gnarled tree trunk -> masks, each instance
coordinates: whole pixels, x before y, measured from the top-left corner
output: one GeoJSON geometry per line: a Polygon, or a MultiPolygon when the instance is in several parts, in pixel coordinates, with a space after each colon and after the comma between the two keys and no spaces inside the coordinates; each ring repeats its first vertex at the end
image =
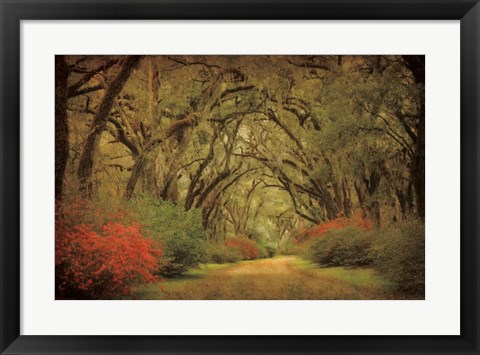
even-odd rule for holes
{"type": "Polygon", "coordinates": [[[123,65],[118,75],[112,82],[107,89],[92,123],[91,130],[85,141],[79,164],[78,175],[80,186],[80,190],[84,196],[89,196],[92,191],[92,176],[94,155],[101,134],[106,128],[110,112],[115,99],[121,91],[131,74],[133,70],[140,60],[142,56],[128,56],[125,60],[123,65]]]}
{"type": "Polygon", "coordinates": [[[55,196],[56,202],[62,198],[63,190],[63,184],[66,166],[68,161],[69,151],[69,131],[67,113],[67,82],[69,71],[64,55],[57,55],[55,58],[55,196]]]}
{"type": "MultiPolygon", "coordinates": [[[[419,115],[419,119],[417,128],[415,144],[415,155],[412,162],[411,173],[411,177],[414,188],[416,198],[417,216],[423,220],[425,216],[425,146],[425,113],[424,104],[424,100],[421,104],[421,111],[419,115]]],[[[402,56],[406,66],[412,73],[417,84],[425,85],[425,57],[421,55],[405,55],[407,56],[402,56]]]]}

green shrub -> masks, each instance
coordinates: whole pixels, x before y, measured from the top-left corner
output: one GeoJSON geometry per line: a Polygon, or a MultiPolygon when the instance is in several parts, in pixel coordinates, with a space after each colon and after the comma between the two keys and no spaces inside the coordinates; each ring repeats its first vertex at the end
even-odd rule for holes
{"type": "Polygon", "coordinates": [[[219,264],[228,263],[232,263],[237,262],[242,260],[242,255],[238,250],[234,248],[230,248],[223,244],[212,244],[209,248],[209,256],[210,262],[219,264]]]}
{"type": "Polygon", "coordinates": [[[415,220],[396,223],[392,226],[370,231],[353,227],[329,231],[312,243],[307,242],[301,243],[308,258],[321,265],[326,266],[360,267],[373,266],[378,273],[392,282],[392,291],[415,297],[424,295],[425,289],[425,252],[424,223],[415,220]]]}
{"type": "Polygon", "coordinates": [[[412,295],[424,295],[425,289],[425,248],[424,225],[421,221],[405,221],[397,224],[387,229],[379,230],[376,234],[376,238],[371,250],[371,256],[373,260],[374,267],[382,274],[393,282],[395,290],[401,292],[412,295]]]}
{"type": "Polygon", "coordinates": [[[321,265],[327,266],[365,267],[371,265],[372,261],[370,250],[372,243],[372,233],[363,229],[356,227],[348,227],[340,230],[330,230],[323,236],[312,242],[310,249],[310,258],[315,262],[321,265]]]}
{"type": "Polygon", "coordinates": [[[262,259],[269,258],[271,257],[268,252],[266,248],[266,247],[259,245],[258,247],[259,253],[257,257],[258,259],[262,259]]]}
{"type": "Polygon", "coordinates": [[[206,261],[205,241],[201,239],[195,240],[191,236],[181,233],[179,233],[168,239],[165,245],[165,254],[162,259],[164,262],[159,271],[162,275],[170,277],[181,275],[188,271],[189,269],[197,267],[202,262],[206,261]]]}
{"type": "Polygon", "coordinates": [[[267,254],[270,258],[276,255],[276,249],[273,245],[267,244],[264,248],[267,254]]]}
{"type": "Polygon", "coordinates": [[[258,258],[262,259],[265,258],[270,258],[274,256],[275,256],[276,252],[275,244],[271,242],[268,242],[257,238],[256,242],[259,252],[258,258]]]}
{"type": "Polygon", "coordinates": [[[164,248],[164,254],[161,260],[159,260],[159,273],[164,276],[175,276],[183,274],[189,269],[197,267],[202,262],[206,261],[206,234],[203,228],[200,211],[194,210],[186,211],[181,207],[169,202],[158,200],[148,197],[140,197],[128,202],[127,206],[148,233],[152,239],[162,244],[164,248]]]}

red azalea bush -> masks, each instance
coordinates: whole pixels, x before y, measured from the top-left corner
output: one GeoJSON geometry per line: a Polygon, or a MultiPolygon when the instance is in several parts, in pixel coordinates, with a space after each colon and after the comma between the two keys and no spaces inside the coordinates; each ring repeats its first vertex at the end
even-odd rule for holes
{"type": "Polygon", "coordinates": [[[142,235],[140,225],[131,220],[126,211],[118,210],[112,214],[106,214],[92,204],[82,201],[76,201],[57,209],[56,224],[55,256],[56,274],[56,299],[108,299],[117,298],[131,294],[134,287],[157,280],[155,273],[158,267],[158,259],[162,253],[160,249],[154,246],[153,242],[142,235]]]}
{"type": "Polygon", "coordinates": [[[232,249],[236,250],[241,256],[243,260],[250,260],[258,258],[260,254],[260,250],[254,241],[245,238],[237,237],[227,239],[226,243],[226,247],[232,249]]]}
{"type": "Polygon", "coordinates": [[[362,217],[361,212],[357,211],[354,216],[349,218],[345,217],[339,217],[333,220],[322,223],[314,227],[306,229],[301,230],[298,234],[293,243],[298,243],[306,241],[324,236],[328,232],[336,230],[340,230],[344,228],[352,227],[366,230],[370,230],[372,226],[370,221],[366,220],[362,217]]]}
{"type": "Polygon", "coordinates": [[[286,254],[303,255],[309,257],[313,246],[319,239],[324,237],[331,232],[337,231],[341,231],[344,229],[352,228],[364,231],[372,230],[371,222],[363,218],[361,211],[356,211],[353,217],[338,217],[332,220],[321,223],[316,226],[308,228],[301,228],[293,235],[290,244],[285,248],[288,249],[282,252],[286,254]]]}

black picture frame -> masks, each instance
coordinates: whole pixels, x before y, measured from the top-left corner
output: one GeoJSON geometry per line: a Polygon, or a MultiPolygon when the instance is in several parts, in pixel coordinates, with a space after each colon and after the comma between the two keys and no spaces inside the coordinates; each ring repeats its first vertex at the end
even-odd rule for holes
{"type": "Polygon", "coordinates": [[[127,354],[274,354],[312,353],[325,354],[390,354],[397,353],[424,354],[480,354],[479,302],[479,225],[478,212],[479,190],[479,126],[480,6],[477,0],[299,0],[257,0],[141,0],[108,1],[68,0],[0,0],[1,22],[0,56],[1,60],[0,174],[1,286],[1,316],[0,346],[1,354],[104,354],[108,353],[127,354]],[[240,19],[295,19],[299,20],[316,19],[395,20],[400,19],[421,20],[461,20],[461,336],[455,336],[49,336],[28,336],[20,335],[20,149],[20,21],[25,19],[46,20],[88,20],[207,19],[235,20],[240,19]]]}

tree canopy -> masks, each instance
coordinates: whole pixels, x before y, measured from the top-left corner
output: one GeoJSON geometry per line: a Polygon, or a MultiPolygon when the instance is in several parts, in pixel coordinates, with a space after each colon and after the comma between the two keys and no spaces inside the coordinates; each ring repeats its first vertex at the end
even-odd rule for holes
{"type": "Polygon", "coordinates": [[[200,211],[202,224],[208,239],[218,241],[232,235],[279,244],[301,228],[360,213],[376,227],[411,218],[424,219],[425,111],[424,91],[425,65],[424,56],[171,56],[57,56],[55,60],[56,80],[56,200],[76,196],[126,201],[148,198],[167,201],[186,210],[200,211]]]}

